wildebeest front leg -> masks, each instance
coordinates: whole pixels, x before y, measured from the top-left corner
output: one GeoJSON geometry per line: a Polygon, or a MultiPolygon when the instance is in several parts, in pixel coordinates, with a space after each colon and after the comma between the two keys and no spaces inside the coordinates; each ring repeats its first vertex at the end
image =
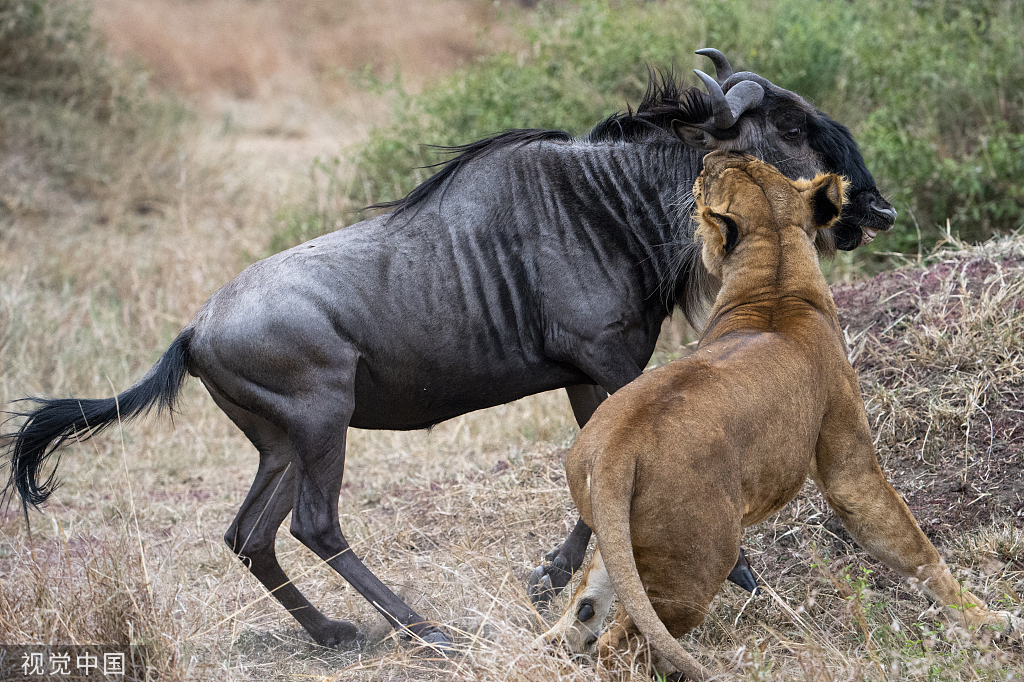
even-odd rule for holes
{"type": "MultiPolygon", "coordinates": [[[[564,543],[547,553],[544,558],[547,563],[534,569],[528,580],[528,591],[531,601],[538,606],[544,606],[567,585],[572,576],[582,565],[592,532],[581,520],[577,520],[575,527],[564,543]]],[[[581,429],[585,425],[596,409],[607,397],[608,393],[600,386],[583,384],[565,387],[576,419],[581,429]]]]}
{"type": "Polygon", "coordinates": [[[316,402],[288,432],[297,454],[294,505],[290,531],[299,541],[318,555],[347,581],[396,629],[410,633],[442,651],[450,646],[450,641],[444,633],[415,612],[377,578],[352,551],[341,530],[338,507],[345,457],[345,434],[354,403],[350,395],[326,395],[316,402]],[[343,413],[332,415],[321,413],[344,409],[343,413]]]}
{"type": "Polygon", "coordinates": [[[576,420],[580,428],[584,426],[602,402],[607,398],[608,394],[601,386],[586,384],[567,386],[566,391],[576,420]]]}
{"type": "Polygon", "coordinates": [[[280,602],[319,645],[327,647],[352,644],[357,640],[358,630],[352,622],[327,618],[306,599],[282,569],[276,557],[275,542],[278,529],[293,507],[295,470],[294,453],[286,435],[278,428],[227,400],[215,390],[211,390],[214,399],[255,445],[260,453],[260,464],[250,491],[225,535],[225,541],[246,565],[252,573],[280,602]]]}

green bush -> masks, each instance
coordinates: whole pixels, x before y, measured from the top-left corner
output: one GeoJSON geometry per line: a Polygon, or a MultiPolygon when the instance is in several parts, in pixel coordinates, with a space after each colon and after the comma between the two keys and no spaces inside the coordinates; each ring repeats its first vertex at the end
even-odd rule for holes
{"type": "Polygon", "coordinates": [[[552,128],[581,134],[610,113],[640,100],[648,82],[645,61],[653,66],[672,65],[685,50],[691,63],[692,50],[680,48],[679,42],[689,29],[694,37],[683,41],[689,46],[699,37],[699,23],[693,10],[680,4],[662,6],[658,12],[644,11],[638,6],[619,7],[619,3],[589,2],[568,13],[560,8],[540,8],[522,30],[529,48],[517,54],[503,53],[488,56],[436,84],[417,98],[399,92],[392,125],[376,130],[354,156],[360,181],[354,183],[352,200],[370,203],[399,199],[430,172],[409,172],[413,168],[425,167],[446,158],[426,145],[448,146],[464,144],[510,128],[552,128]]]}
{"type": "MultiPolygon", "coordinates": [[[[1010,232],[1024,225],[1024,86],[1024,47],[1020,40],[1024,26],[1024,4],[976,0],[972,2],[931,2],[914,9],[895,5],[887,11],[889,22],[874,20],[869,36],[854,42],[862,46],[850,61],[857,66],[857,88],[850,87],[849,108],[861,110],[856,116],[859,138],[870,168],[884,183],[898,207],[912,210],[923,232],[941,232],[947,218],[964,239],[979,241],[996,232],[1010,232]]],[[[906,233],[895,244],[914,248],[906,233]]]]}
{"type": "Polygon", "coordinates": [[[882,191],[890,195],[901,215],[894,234],[873,244],[874,249],[917,251],[918,224],[922,241],[932,242],[944,232],[947,218],[964,239],[981,240],[995,232],[1019,229],[1024,220],[1024,75],[1024,3],[1007,0],[923,0],[913,3],[882,0],[843,2],[836,0],[669,0],[657,3],[584,0],[539,9],[520,30],[525,49],[486,57],[412,97],[397,84],[393,123],[377,130],[352,156],[354,176],[331,185],[337,194],[317,204],[338,207],[337,215],[322,218],[326,230],[355,219],[349,209],[399,198],[430,173],[422,168],[446,158],[425,145],[458,145],[513,127],[558,128],[581,134],[609,114],[639,101],[647,82],[648,67],[673,69],[679,78],[696,85],[691,68],[712,69],[708,60],[693,55],[693,49],[711,45],[724,51],[736,69],[754,70],[781,86],[800,93],[851,128],[882,191]]]}
{"type": "Polygon", "coordinates": [[[902,215],[893,234],[872,246],[875,250],[926,251],[945,231],[946,220],[965,240],[980,241],[997,232],[1010,233],[1024,225],[1024,55],[1024,4],[1005,0],[928,0],[912,3],[884,0],[869,0],[852,3],[811,0],[781,0],[765,3],[758,19],[742,10],[742,3],[712,2],[706,4],[709,45],[728,45],[730,36],[738,40],[728,56],[784,87],[800,93],[854,130],[869,169],[902,215]],[[926,244],[919,244],[915,221],[926,244]]]}

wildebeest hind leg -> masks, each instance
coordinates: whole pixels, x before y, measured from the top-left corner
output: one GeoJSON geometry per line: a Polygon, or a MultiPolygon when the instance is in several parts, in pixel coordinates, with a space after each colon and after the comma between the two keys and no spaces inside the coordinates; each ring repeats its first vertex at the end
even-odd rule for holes
{"type": "Polygon", "coordinates": [[[378,579],[352,551],[340,528],[338,505],[344,467],[346,430],[355,403],[351,393],[341,394],[335,391],[313,402],[316,407],[295,413],[287,432],[296,453],[295,491],[291,531],[297,539],[323,559],[359,592],[396,629],[410,633],[442,651],[450,647],[450,641],[443,632],[416,613],[378,579]],[[328,406],[334,414],[326,414],[328,406]]]}
{"type": "Polygon", "coordinates": [[[582,520],[578,519],[576,525],[565,542],[545,555],[546,565],[539,566],[533,570],[528,580],[528,592],[532,603],[538,607],[547,605],[553,596],[557,594],[567,585],[575,571],[579,569],[583,562],[592,531],[582,520]]]}
{"type": "Polygon", "coordinates": [[[356,642],[358,634],[356,626],[349,621],[328,619],[305,598],[284,572],[276,557],[275,542],[278,529],[293,507],[295,470],[294,451],[285,433],[266,421],[230,402],[211,389],[215,401],[256,446],[260,454],[260,464],[251,489],[225,535],[225,541],[260,581],[303,627],[318,644],[329,648],[356,642]]]}

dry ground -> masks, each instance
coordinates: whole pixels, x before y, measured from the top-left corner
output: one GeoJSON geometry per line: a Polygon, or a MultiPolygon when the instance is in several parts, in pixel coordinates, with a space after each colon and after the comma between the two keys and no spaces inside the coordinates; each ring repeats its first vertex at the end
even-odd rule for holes
{"type": "MultiPolygon", "coordinates": [[[[525,578],[543,553],[562,540],[574,521],[561,461],[576,432],[565,396],[550,393],[460,418],[423,433],[353,432],[340,513],[346,534],[370,568],[426,615],[452,628],[465,655],[437,662],[396,641],[365,601],[283,531],[277,552],[293,578],[327,613],[348,616],[362,625],[368,642],[357,650],[318,649],[236,560],[221,539],[256,470],[255,451],[195,383],[188,383],[175,419],[151,418],[67,449],[61,463],[62,486],[41,514],[33,514],[31,540],[19,512],[0,516],[0,643],[146,642],[163,678],[196,680],[337,679],[594,680],[591,665],[528,649],[551,615],[534,613],[524,593],[525,578]]],[[[485,2],[376,3],[99,0],[96,14],[116,51],[146,59],[161,84],[188,97],[201,116],[199,140],[173,156],[176,182],[161,189],[155,209],[118,211],[99,223],[95,208],[42,186],[0,227],[0,405],[35,394],[99,396],[126,388],[148,368],[207,296],[266,248],[278,205],[306,191],[309,159],[356,141],[388,108],[340,82],[337,69],[359,71],[364,54],[409,50],[370,65],[385,80],[396,62],[413,84],[476,53],[479,35],[502,35],[485,2]],[[441,24],[453,47],[432,66],[404,31],[426,24],[430,46],[441,24]],[[373,42],[381,24],[398,27],[389,46],[373,42]]],[[[1024,242],[1018,238],[948,251],[911,268],[835,289],[885,467],[966,583],[1000,607],[1020,610],[1024,584],[1022,321],[1024,242]]],[[[781,515],[747,533],[744,543],[769,593],[754,599],[726,585],[700,631],[687,640],[692,652],[736,671],[741,679],[870,680],[1021,679],[1024,665],[1021,645],[958,632],[850,542],[815,492],[808,487],[781,515]]],[[[664,336],[659,362],[684,353],[685,334],[673,325],[664,336]]]]}

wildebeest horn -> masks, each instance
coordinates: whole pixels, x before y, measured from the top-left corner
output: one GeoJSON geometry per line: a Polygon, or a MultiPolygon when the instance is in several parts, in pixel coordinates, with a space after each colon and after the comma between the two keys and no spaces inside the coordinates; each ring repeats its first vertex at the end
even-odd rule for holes
{"type": "Polygon", "coordinates": [[[716,70],[716,80],[720,85],[733,75],[733,70],[728,60],[722,52],[714,48],[704,48],[696,51],[695,54],[701,55],[710,58],[716,70]]]}
{"type": "Polygon", "coordinates": [[[723,91],[727,93],[740,82],[751,81],[757,83],[766,91],[773,89],[779,90],[780,88],[758,74],[747,71],[736,73],[727,78],[721,85],[723,91]]]}
{"type": "Polygon", "coordinates": [[[727,96],[715,79],[698,70],[694,70],[699,78],[704,82],[711,97],[715,125],[720,129],[727,129],[733,126],[744,112],[758,105],[764,97],[764,90],[761,85],[752,80],[744,80],[732,86],[727,96]]]}

